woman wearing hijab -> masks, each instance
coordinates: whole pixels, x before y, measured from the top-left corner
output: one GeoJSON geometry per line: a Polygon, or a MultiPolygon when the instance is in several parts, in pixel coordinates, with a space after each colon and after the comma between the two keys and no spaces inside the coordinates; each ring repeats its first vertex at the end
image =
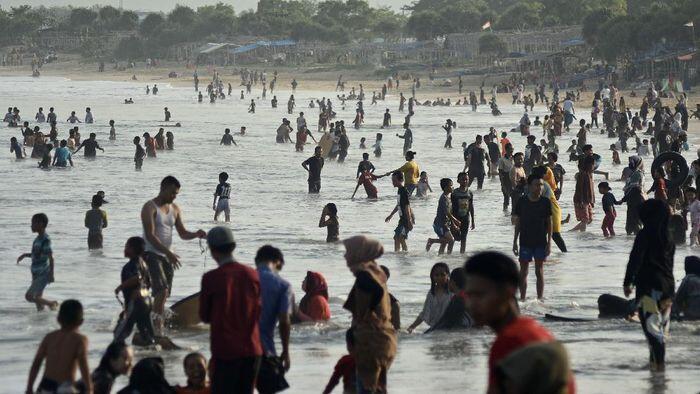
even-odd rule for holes
{"type": "Polygon", "coordinates": [[[676,294],[673,307],[673,315],[680,317],[684,320],[700,320],[700,257],[696,256],[687,256],[684,262],[686,275],[680,285],[676,294]]]}
{"type": "Polygon", "coordinates": [[[665,345],[669,330],[671,309],[675,288],[675,284],[673,272],[673,263],[675,251],[675,245],[670,238],[669,229],[670,208],[663,200],[651,199],[642,204],[639,210],[639,216],[643,224],[643,228],[636,236],[627,266],[623,286],[625,296],[629,296],[635,287],[635,300],[639,306],[639,316],[643,331],[648,343],[649,350],[650,370],[655,371],[663,371],[665,367],[665,345]]]}
{"type": "Polygon", "coordinates": [[[352,327],[354,331],[355,345],[352,352],[356,362],[358,385],[358,394],[369,393],[386,392],[387,374],[396,353],[397,343],[396,333],[391,321],[391,311],[390,298],[386,283],[386,276],[375,260],[383,254],[384,250],[380,243],[362,236],[356,236],[345,240],[344,244],[346,248],[345,256],[348,268],[355,276],[356,280],[344,306],[348,310],[352,313],[352,327]]]}
{"type": "Polygon", "coordinates": [[[306,292],[299,304],[299,310],[296,317],[302,322],[311,321],[328,321],[331,317],[330,307],[328,301],[329,296],[327,283],[323,275],[317,272],[307,271],[307,274],[302,284],[302,289],[306,292]]]}
{"type": "Polygon", "coordinates": [[[642,229],[642,224],[639,215],[639,211],[640,207],[645,200],[644,191],[644,184],[643,161],[640,156],[634,155],[629,157],[628,176],[623,190],[626,195],[619,201],[627,204],[626,224],[625,227],[628,235],[636,234],[642,229]]]}
{"type": "Polygon", "coordinates": [[[564,241],[561,235],[561,224],[562,218],[561,209],[556,198],[557,184],[552,170],[547,166],[534,167],[532,173],[542,178],[544,182],[544,190],[543,188],[542,196],[549,199],[551,204],[552,239],[556,244],[559,249],[563,252],[568,252],[564,241]]]}
{"type": "Polygon", "coordinates": [[[162,358],[158,357],[149,357],[141,360],[134,366],[129,381],[129,385],[118,392],[118,394],[139,394],[143,393],[154,394],[174,394],[175,390],[170,385],[165,378],[164,369],[164,363],[162,358]]]}

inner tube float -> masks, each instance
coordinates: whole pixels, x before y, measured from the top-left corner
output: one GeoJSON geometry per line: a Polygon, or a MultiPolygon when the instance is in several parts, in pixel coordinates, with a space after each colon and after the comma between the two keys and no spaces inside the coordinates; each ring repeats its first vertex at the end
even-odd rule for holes
{"type": "Polygon", "coordinates": [[[652,165],[652,173],[665,164],[665,163],[670,161],[677,171],[674,171],[674,175],[671,179],[667,171],[665,181],[668,190],[678,188],[685,183],[689,173],[689,168],[685,159],[679,153],[673,152],[664,152],[657,156],[652,165]]]}

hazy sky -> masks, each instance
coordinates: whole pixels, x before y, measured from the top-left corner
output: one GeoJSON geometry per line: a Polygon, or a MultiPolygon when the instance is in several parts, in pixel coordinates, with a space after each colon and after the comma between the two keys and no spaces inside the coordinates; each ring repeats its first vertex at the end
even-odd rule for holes
{"type": "MultiPolygon", "coordinates": [[[[209,4],[214,4],[218,2],[232,4],[237,12],[256,7],[258,0],[150,0],[146,1],[140,0],[122,0],[125,9],[130,9],[152,11],[167,11],[173,8],[175,4],[180,4],[187,5],[194,8],[198,6],[209,4]]],[[[64,6],[70,5],[77,6],[90,6],[96,4],[118,6],[120,0],[102,0],[100,1],[90,0],[0,0],[0,7],[7,8],[13,6],[27,4],[35,6],[41,5],[64,6]]],[[[397,10],[403,5],[411,2],[411,0],[369,0],[369,3],[375,6],[380,5],[390,6],[397,10]]]]}

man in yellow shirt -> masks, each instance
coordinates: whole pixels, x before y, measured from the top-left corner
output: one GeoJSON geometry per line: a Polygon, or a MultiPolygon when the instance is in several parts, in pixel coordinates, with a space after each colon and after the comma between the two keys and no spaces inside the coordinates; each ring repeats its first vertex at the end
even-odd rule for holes
{"type": "Polygon", "coordinates": [[[414,151],[407,151],[405,154],[406,163],[397,169],[386,173],[384,176],[387,176],[391,174],[396,171],[403,173],[403,175],[405,182],[405,186],[407,190],[409,195],[413,194],[415,190],[420,177],[420,170],[418,164],[413,160],[416,154],[414,151]]]}

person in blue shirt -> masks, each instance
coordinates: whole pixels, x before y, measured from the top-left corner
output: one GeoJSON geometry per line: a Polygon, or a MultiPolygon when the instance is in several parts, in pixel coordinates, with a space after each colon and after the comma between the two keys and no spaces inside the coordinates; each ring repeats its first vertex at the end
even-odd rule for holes
{"type": "Polygon", "coordinates": [[[43,310],[47,305],[52,311],[58,308],[58,302],[43,298],[43,292],[47,285],[54,281],[54,262],[51,245],[51,240],[46,232],[46,228],[48,224],[48,216],[42,213],[38,213],[32,217],[31,226],[31,231],[37,233],[37,236],[33,242],[31,253],[25,253],[19,256],[17,260],[17,265],[24,259],[30,257],[32,262],[31,264],[32,282],[25,295],[25,299],[29,302],[35,304],[38,311],[43,310]]]}
{"type": "Polygon", "coordinates": [[[55,150],[52,166],[67,167],[68,163],[72,168],[74,165],[72,159],[72,155],[70,151],[67,147],[67,142],[65,139],[60,141],[60,147],[55,150]]]}
{"type": "Polygon", "coordinates": [[[280,277],[279,273],[284,265],[284,258],[282,253],[279,249],[269,245],[265,245],[257,251],[255,261],[260,281],[262,304],[262,310],[259,327],[261,342],[264,354],[261,364],[257,382],[257,389],[262,394],[275,393],[289,387],[284,377],[284,372],[288,371],[290,367],[289,345],[291,318],[294,302],[294,296],[289,282],[280,277]],[[274,330],[279,321],[279,333],[282,346],[282,351],[278,358],[274,341],[274,330]]]}

